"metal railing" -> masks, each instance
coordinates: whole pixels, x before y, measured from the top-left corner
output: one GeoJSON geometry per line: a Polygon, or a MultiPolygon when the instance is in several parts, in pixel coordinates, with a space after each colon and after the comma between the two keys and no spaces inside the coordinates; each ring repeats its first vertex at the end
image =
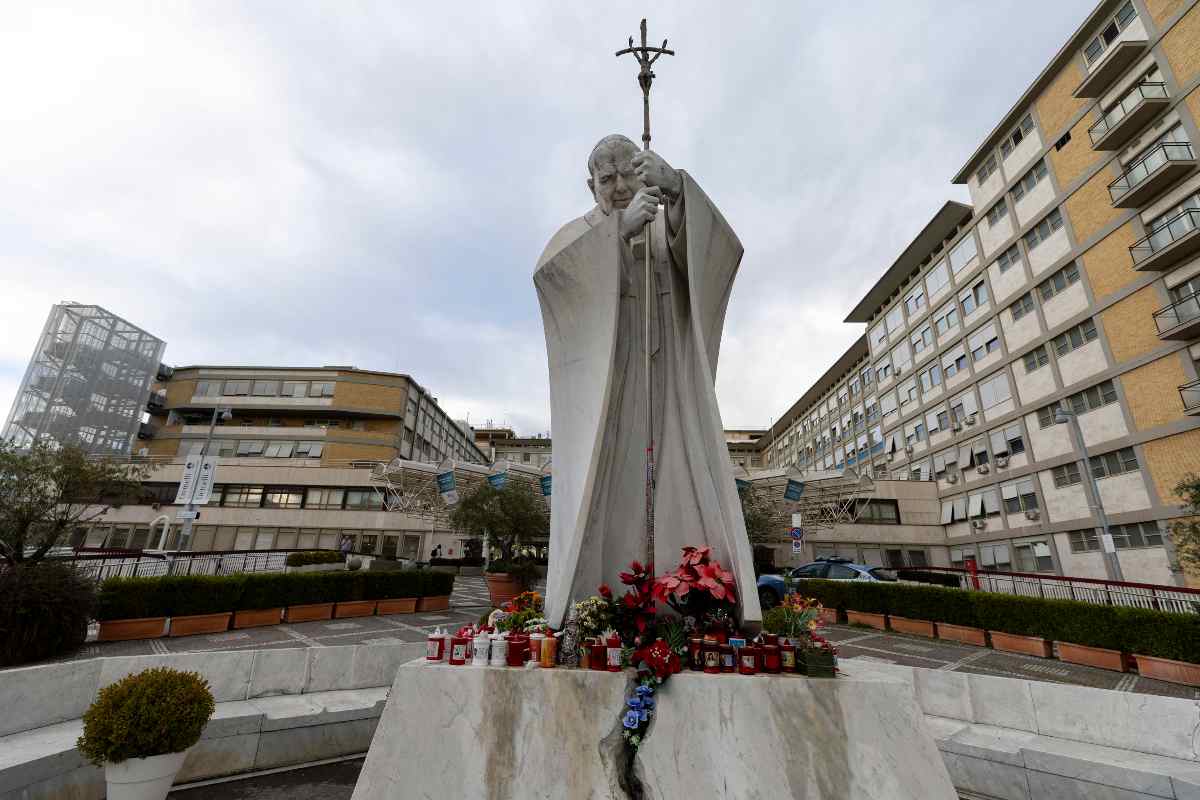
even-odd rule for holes
{"type": "Polygon", "coordinates": [[[1159,82],[1144,82],[1137,85],[1127,94],[1111,109],[1102,116],[1088,131],[1093,146],[1106,135],[1132,111],[1148,99],[1167,99],[1167,92],[1165,83],[1159,82]]]}
{"type": "Polygon", "coordinates": [[[1200,316],[1200,292],[1188,295],[1157,311],[1153,315],[1159,335],[1161,335],[1182,324],[1193,320],[1200,316]]]}
{"type": "Polygon", "coordinates": [[[1194,161],[1195,155],[1189,142],[1161,142],[1153,147],[1143,156],[1128,166],[1123,174],[1108,185],[1108,189],[1111,199],[1114,203],[1145,180],[1160,168],[1171,162],[1194,161]]]}
{"type": "Polygon", "coordinates": [[[1066,599],[1096,604],[1150,609],[1182,613],[1200,613],[1200,590],[1181,587],[1034,573],[978,570],[973,577],[967,569],[950,567],[921,567],[910,569],[930,572],[951,573],[957,575],[961,589],[975,589],[973,578],[978,580],[979,590],[993,592],[1050,599],[1066,599]]]}
{"type": "Polygon", "coordinates": [[[158,551],[110,551],[93,553],[82,550],[76,554],[58,560],[62,562],[74,564],[80,572],[97,580],[103,580],[112,577],[156,577],[168,575],[227,575],[284,571],[288,554],[295,551],[224,551],[202,552],[158,551]]]}
{"type": "Polygon", "coordinates": [[[1178,388],[1185,411],[1189,413],[1200,409],[1200,379],[1183,385],[1178,388]]]}
{"type": "Polygon", "coordinates": [[[1196,231],[1200,224],[1200,208],[1188,208],[1156,229],[1150,234],[1129,247],[1130,253],[1135,265],[1143,262],[1164,249],[1196,231]]]}

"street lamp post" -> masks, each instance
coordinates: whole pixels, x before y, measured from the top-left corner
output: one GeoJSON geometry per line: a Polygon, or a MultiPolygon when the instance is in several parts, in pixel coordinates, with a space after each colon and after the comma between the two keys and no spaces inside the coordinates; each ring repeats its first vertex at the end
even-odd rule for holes
{"type": "Polygon", "coordinates": [[[1085,488],[1089,509],[1094,511],[1102,529],[1102,550],[1104,554],[1106,571],[1112,580],[1123,581],[1123,575],[1117,552],[1111,534],[1108,519],[1104,510],[1098,484],[1091,470],[1086,447],[1076,413],[1061,406],[1054,411],[1054,423],[1059,424],[1069,424],[1073,432],[1073,436],[1078,442],[1078,451],[1080,455],[1080,469],[1087,475],[1088,483],[1085,488]]]}
{"type": "Polygon", "coordinates": [[[185,517],[178,547],[179,551],[185,551],[190,549],[195,512],[195,498],[199,475],[210,447],[218,417],[223,421],[227,421],[232,418],[232,409],[214,406],[207,436],[202,448],[199,461],[200,465],[196,477],[192,482],[185,510],[185,517]]]}

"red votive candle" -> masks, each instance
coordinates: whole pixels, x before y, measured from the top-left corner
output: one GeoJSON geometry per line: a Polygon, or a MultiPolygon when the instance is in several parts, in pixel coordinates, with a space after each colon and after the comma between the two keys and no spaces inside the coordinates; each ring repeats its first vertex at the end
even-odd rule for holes
{"type": "Polygon", "coordinates": [[[606,668],[606,653],[607,647],[603,640],[599,640],[590,645],[590,650],[589,665],[591,670],[604,671],[606,668]]]}
{"type": "Polygon", "coordinates": [[[691,638],[689,644],[689,666],[692,671],[701,671],[703,668],[703,658],[702,651],[703,641],[699,638],[691,638]]]}
{"type": "Polygon", "coordinates": [[[779,645],[779,635],[764,632],[761,636],[762,640],[761,645],[779,645]]]}
{"type": "Polygon", "coordinates": [[[728,644],[721,644],[719,648],[721,664],[720,671],[723,673],[734,673],[736,666],[734,648],[728,644]]]}
{"type": "Polygon", "coordinates": [[[768,644],[763,647],[762,666],[764,672],[770,674],[779,674],[781,667],[781,655],[780,646],[768,644]]]}
{"type": "Polygon", "coordinates": [[[612,672],[621,672],[621,662],[622,650],[619,638],[612,637],[607,640],[606,653],[606,661],[607,671],[612,672]]]}
{"type": "Polygon", "coordinates": [[[779,646],[780,650],[781,666],[781,671],[785,673],[790,673],[795,671],[795,646],[788,640],[781,637],[779,646]]]}
{"type": "Polygon", "coordinates": [[[455,636],[451,640],[451,645],[449,657],[449,664],[454,665],[465,665],[470,645],[470,640],[464,637],[455,636]]]}
{"type": "Polygon", "coordinates": [[[508,666],[515,667],[519,667],[523,666],[528,657],[528,637],[521,635],[509,636],[508,648],[506,655],[506,662],[508,666]]]}
{"type": "Polygon", "coordinates": [[[740,674],[745,675],[756,675],[758,671],[758,648],[753,645],[748,645],[738,649],[738,669],[740,674]]]}
{"type": "Polygon", "coordinates": [[[703,672],[711,674],[715,674],[720,672],[720,645],[714,641],[705,640],[702,645],[703,672]]]}

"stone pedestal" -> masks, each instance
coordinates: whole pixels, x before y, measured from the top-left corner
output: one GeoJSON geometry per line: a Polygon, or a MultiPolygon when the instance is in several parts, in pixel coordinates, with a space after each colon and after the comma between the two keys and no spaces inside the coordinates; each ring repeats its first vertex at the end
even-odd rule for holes
{"type": "MultiPolygon", "coordinates": [[[[812,800],[955,800],[955,793],[938,750],[924,727],[910,686],[894,682],[771,676],[683,674],[674,676],[658,696],[656,720],[637,757],[635,769],[647,799],[797,797],[812,800]]],[[[399,670],[352,800],[393,800],[397,798],[561,798],[565,800],[626,798],[619,779],[622,765],[619,717],[633,673],[419,665],[399,670]]]]}

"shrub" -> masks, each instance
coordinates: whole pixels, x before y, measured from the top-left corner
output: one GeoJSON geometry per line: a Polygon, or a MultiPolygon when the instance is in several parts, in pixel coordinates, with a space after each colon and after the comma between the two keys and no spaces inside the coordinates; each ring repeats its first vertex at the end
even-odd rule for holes
{"type": "Polygon", "coordinates": [[[101,585],[98,600],[97,619],[101,621],[166,616],[159,592],[159,583],[163,578],[139,577],[115,577],[104,580],[101,585]]]}
{"type": "Polygon", "coordinates": [[[118,763],[130,758],[141,758],[185,751],[197,742],[205,725],[215,710],[214,700],[207,682],[197,673],[179,671],[167,668],[151,668],[123,679],[102,689],[96,700],[83,716],[84,730],[77,743],[80,752],[97,767],[107,762],[118,763]]]}
{"type": "Polygon", "coordinates": [[[428,597],[449,596],[452,592],[455,579],[454,575],[429,571],[421,571],[421,596],[428,597]]]}
{"type": "Polygon", "coordinates": [[[1186,614],[1122,607],[1113,609],[1120,628],[1124,633],[1125,650],[1134,653],[1200,664],[1200,614],[1186,614]]]}
{"type": "Polygon", "coordinates": [[[286,566],[295,567],[318,564],[343,563],[345,559],[340,552],[328,550],[290,552],[286,559],[286,566]]]}
{"type": "Polygon", "coordinates": [[[1055,602],[1032,597],[996,593],[974,592],[971,597],[978,620],[977,626],[994,631],[1019,635],[1036,636],[1053,640],[1057,634],[1056,626],[1059,610],[1055,608],[1055,602]]]}
{"type": "Polygon", "coordinates": [[[10,666],[42,660],[72,652],[82,646],[86,639],[88,625],[96,605],[96,588],[94,582],[68,565],[51,562],[19,565],[0,571],[0,645],[0,666],[10,666]]]}
{"type": "Polygon", "coordinates": [[[536,565],[530,560],[521,559],[510,561],[493,561],[487,568],[487,573],[507,573],[517,579],[523,587],[528,587],[540,576],[536,565]]]}
{"type": "Polygon", "coordinates": [[[398,570],[396,571],[370,572],[363,574],[364,584],[364,599],[371,600],[411,598],[420,598],[423,587],[423,573],[415,570],[398,570]]]}
{"type": "Polygon", "coordinates": [[[904,568],[895,570],[897,577],[901,580],[944,586],[950,588],[961,588],[961,583],[958,574],[934,572],[916,569],[904,568]]]}

